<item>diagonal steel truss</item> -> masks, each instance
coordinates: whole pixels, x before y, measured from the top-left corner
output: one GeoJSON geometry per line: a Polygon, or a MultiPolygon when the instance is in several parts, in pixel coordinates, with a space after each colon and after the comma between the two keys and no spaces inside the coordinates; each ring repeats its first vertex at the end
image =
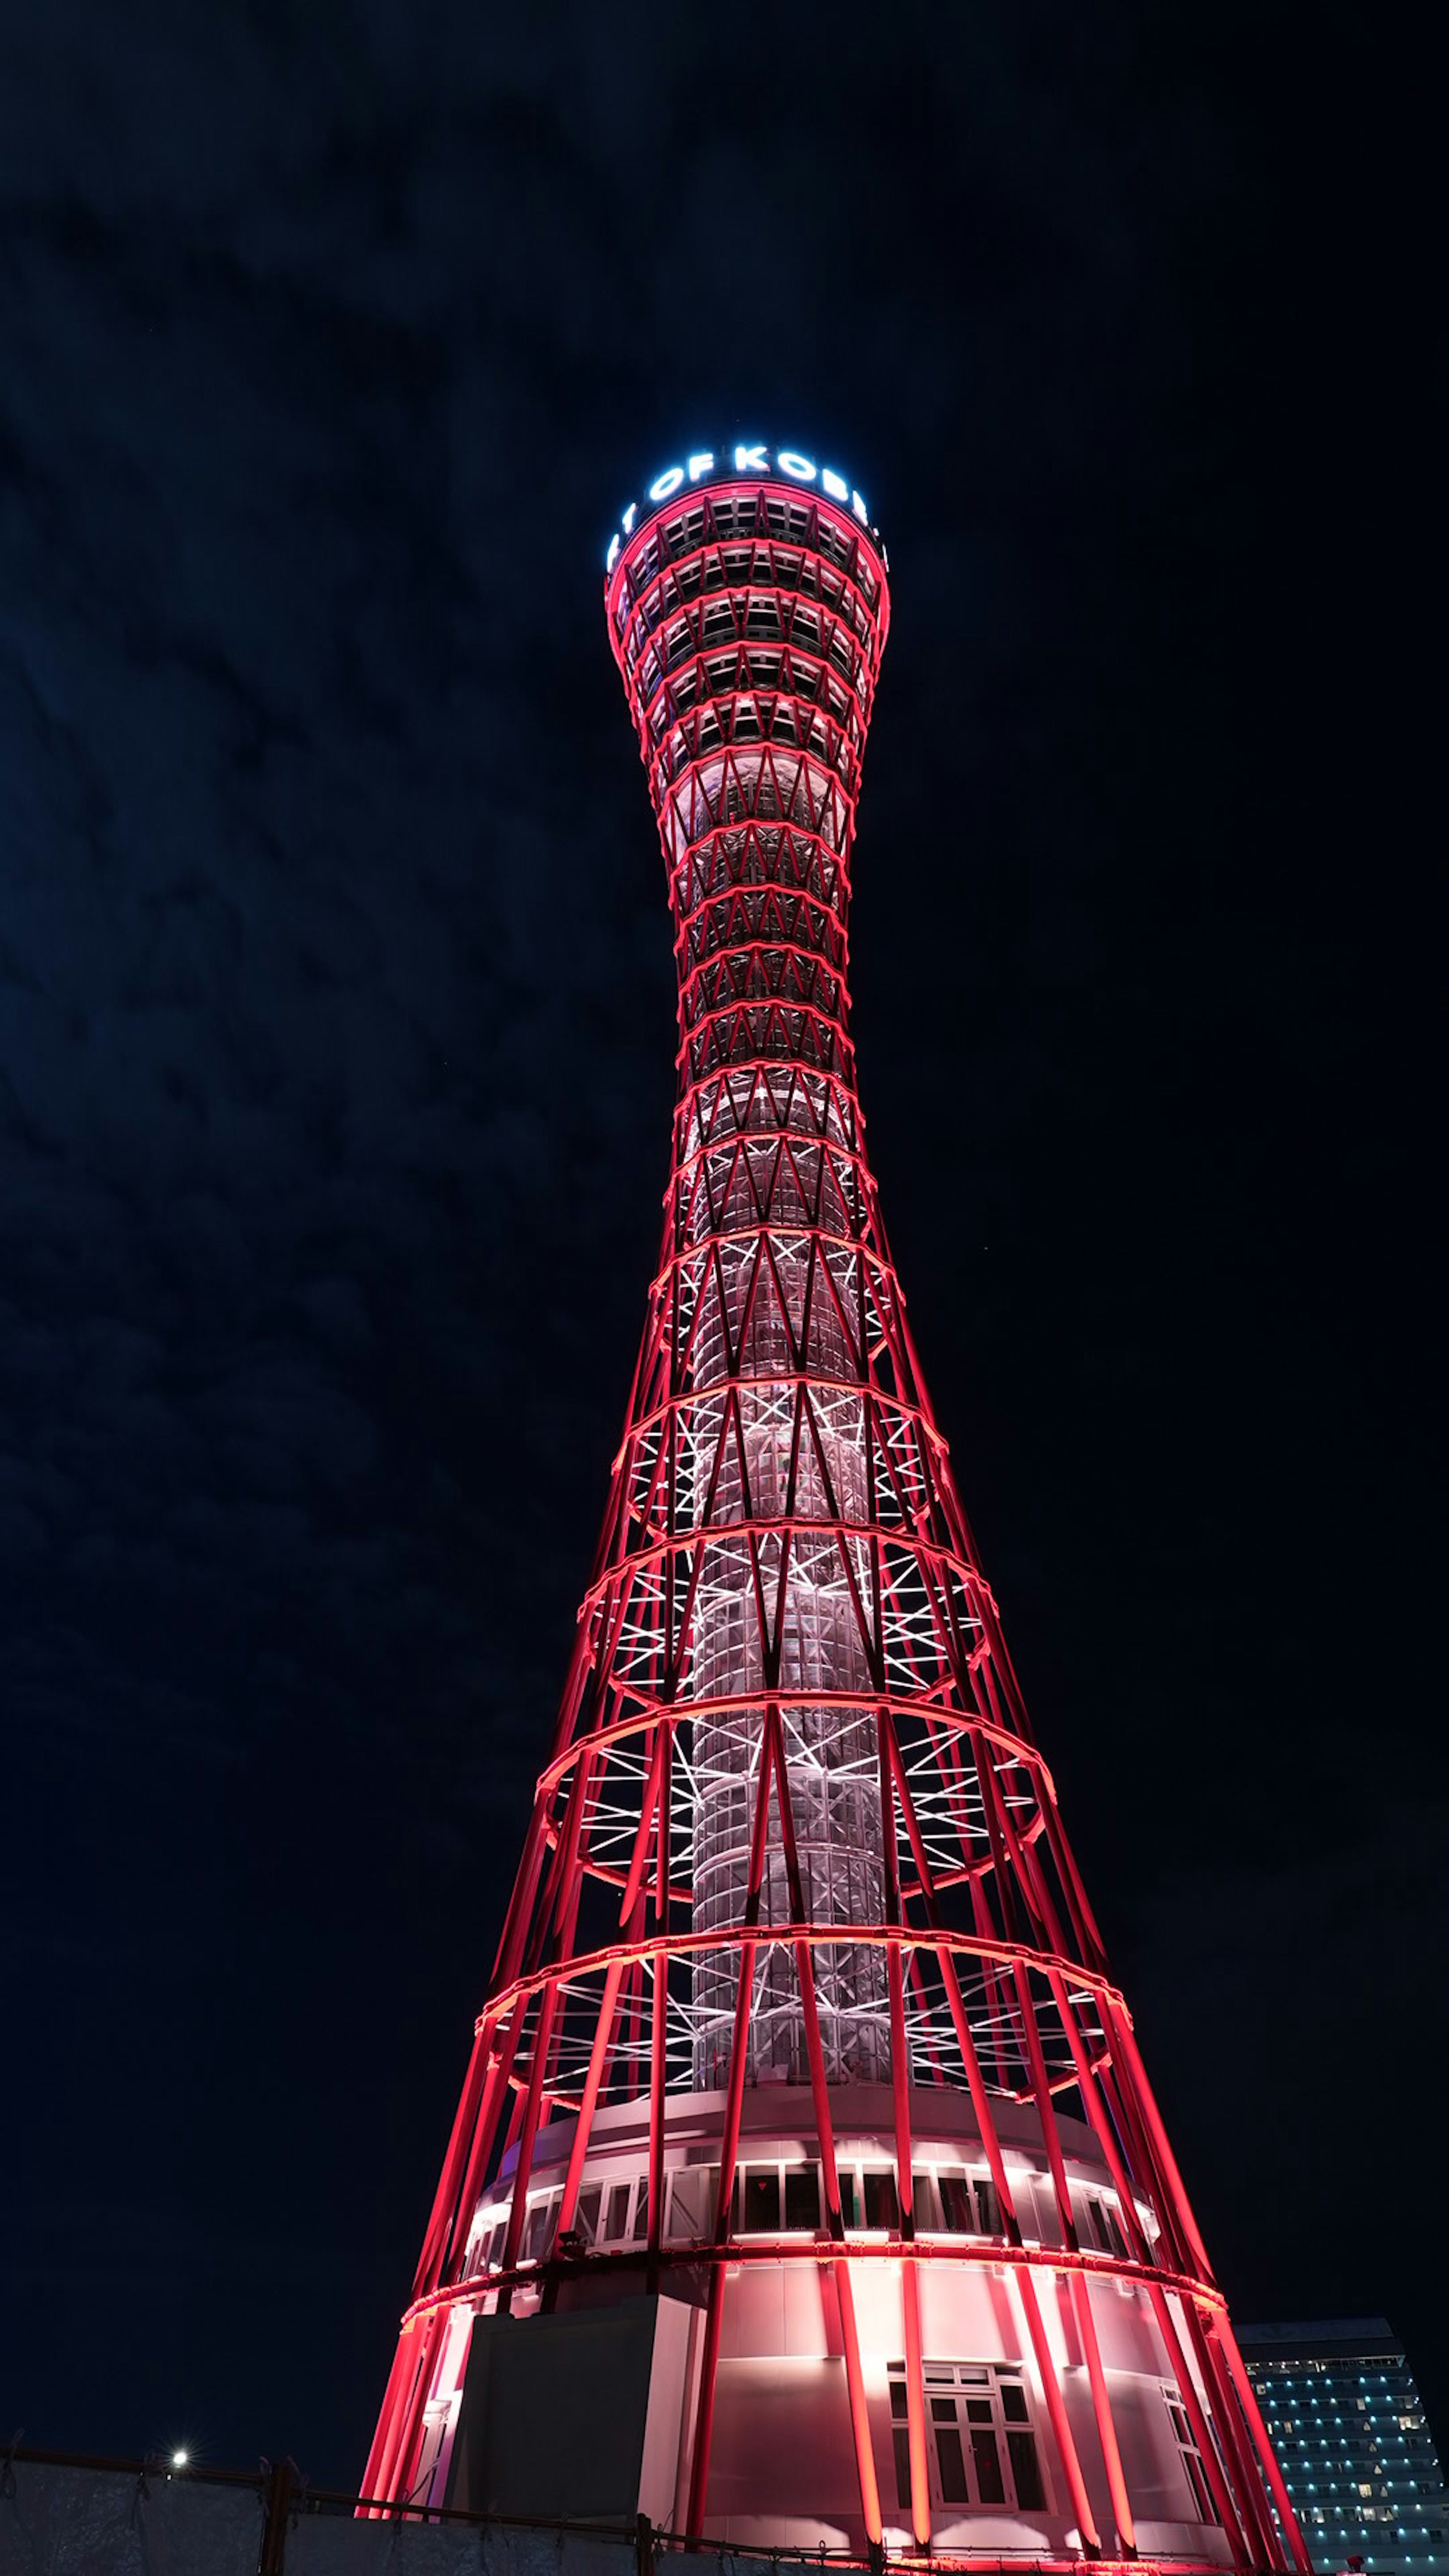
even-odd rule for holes
{"type": "Polygon", "coordinates": [[[691,2460],[689,2530],[703,2529],[725,2266],[771,2254],[731,2223],[745,2087],[781,2078],[809,2089],[827,2212],[819,2258],[834,2280],[864,2530],[882,2534],[851,2280],[877,2250],[850,2245],[834,2150],[842,2086],[891,2086],[907,2379],[913,2532],[929,2546],[911,2139],[924,2091],[966,2093],[995,2188],[999,2234],[930,2256],[1003,2268],[1014,2281],[1040,2375],[1057,2466],[1088,2555],[1132,2556],[1135,2522],[1093,2317],[1093,2290],[1127,2279],[1147,2289],[1234,2562],[1242,2568],[1309,2564],[1038,1750],[920,1370],[866,1152],[849,1028],[847,907],[860,763],[890,613],[882,555],[850,516],[792,488],[755,481],[691,493],[638,528],[609,579],[607,609],[668,865],[679,979],[678,1097],[662,1247],[595,1564],[367,2473],[367,2495],[410,2495],[445,2327],[458,2305],[509,2304],[526,2283],[550,2306],[560,2271],[582,2259],[574,2224],[595,2118],[609,2104],[648,2105],[647,2267],[707,2263],[708,2297],[691,2460]],[[663,2233],[666,2105],[678,2093],[718,2100],[718,2182],[708,2239],[681,2253],[663,2233]],[[1115,2530],[1099,2530],[1042,2319],[1042,2288],[1052,2274],[1070,2285],[1115,2530]],[[1000,2137],[1003,2103],[1033,2107],[1056,2195],[1060,2243],[1026,2242],[1000,2137]],[[1061,2142],[1063,2112],[1088,2126],[1117,2190],[1122,2240],[1110,2252],[1079,2241],[1061,2142]],[[551,2257],[524,2258],[528,2187],[541,2128],[575,2117],[551,2257]],[[485,2284],[469,2267],[469,2226],[481,2192],[512,2156],[509,2226],[485,2284]]]}

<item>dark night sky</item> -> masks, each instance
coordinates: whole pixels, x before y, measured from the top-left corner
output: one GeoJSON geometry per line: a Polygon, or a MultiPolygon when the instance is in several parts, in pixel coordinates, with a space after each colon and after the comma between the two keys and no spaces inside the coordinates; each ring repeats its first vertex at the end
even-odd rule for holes
{"type": "Polygon", "coordinates": [[[359,2474],[588,1565],[656,1249],[675,1043],[662,868],[600,611],[600,555],[623,500],[681,446],[735,432],[826,448],[860,479],[889,539],[895,607],[857,845],[854,994],[870,1137],[920,1344],[1039,1729],[1217,2261],[1239,2315],[1387,2311],[1449,2430],[1449,2259],[1440,2222],[1446,1825],[1431,1232],[1432,981],[1422,575],[1430,156],[1390,18],[1185,4],[734,11],[403,5],[52,0],[0,11],[0,1248],[0,1557],[5,1637],[0,2422],[42,2442],[116,2451],[183,2439],[218,2461],[289,2449],[317,2481],[359,2474]]]}

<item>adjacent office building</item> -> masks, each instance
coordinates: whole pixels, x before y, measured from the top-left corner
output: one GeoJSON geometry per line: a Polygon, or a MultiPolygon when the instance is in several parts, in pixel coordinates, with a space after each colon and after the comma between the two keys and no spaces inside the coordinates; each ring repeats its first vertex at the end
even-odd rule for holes
{"type": "Polygon", "coordinates": [[[1316,2566],[1328,2569],[1358,2558],[1376,2576],[1449,2570],[1449,2501],[1425,2412],[1400,2340],[1383,2317],[1248,2325],[1238,2328],[1243,2358],[1316,2566]]]}

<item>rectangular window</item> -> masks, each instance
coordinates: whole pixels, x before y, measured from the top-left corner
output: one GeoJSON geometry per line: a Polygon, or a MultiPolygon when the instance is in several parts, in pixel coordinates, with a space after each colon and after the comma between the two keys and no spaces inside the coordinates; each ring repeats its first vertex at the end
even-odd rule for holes
{"type": "Polygon", "coordinates": [[[965,2235],[999,2235],[1002,2231],[995,2188],[987,2176],[971,2176],[957,2169],[940,2172],[938,2179],[945,2228],[947,2232],[965,2235]]]}
{"type": "Polygon", "coordinates": [[[958,2171],[942,2171],[938,2177],[945,2231],[955,2234],[968,2235],[976,2233],[976,2215],[967,2175],[958,2171]]]}
{"type": "Polygon", "coordinates": [[[936,2456],[941,2497],[944,2503],[969,2504],[972,2500],[966,2470],[955,2405],[950,2398],[932,2397],[930,2411],[931,2426],[936,2456]]]}
{"type": "Polygon", "coordinates": [[[746,2172],[741,2225],[744,2232],[778,2232],[780,2228],[780,2184],[778,2167],[752,2166],[746,2172]]]}
{"type": "Polygon", "coordinates": [[[817,2165],[809,2164],[785,2167],[784,2182],[784,2223],[787,2230],[817,2230],[820,2221],[819,2178],[817,2165]]]}
{"type": "Polygon", "coordinates": [[[891,2366],[890,2389],[892,2420],[892,2436],[898,2506],[905,2515],[911,2511],[911,2494],[907,2391],[904,2379],[904,2364],[891,2366]]]}
{"type": "Polygon", "coordinates": [[[1000,2504],[1005,2502],[1005,2487],[993,2405],[989,2396],[967,2399],[966,2408],[979,2501],[984,2504],[1000,2504]]]}
{"type": "Polygon", "coordinates": [[[620,2241],[627,2233],[631,2183],[624,2182],[610,2185],[608,2191],[604,2232],[606,2241],[620,2241]]]}
{"type": "Polygon", "coordinates": [[[648,2233],[649,2207],[649,2188],[647,2176],[641,2176],[636,2186],[633,2227],[632,2234],[635,2241],[642,2242],[646,2240],[648,2233]]]}
{"type": "Polygon", "coordinates": [[[866,2171],[863,2176],[866,2229],[882,2229],[894,2231],[898,2224],[898,2212],[895,2174],[889,2170],[866,2171]]]}
{"type": "MultiPolygon", "coordinates": [[[[1019,2368],[1012,2365],[928,2363],[923,2368],[932,2497],[942,2507],[1045,2509],[1046,2500],[1026,2390],[1019,2368]]],[[[907,2393],[903,2363],[888,2365],[898,2496],[903,2509],[909,2505],[909,2462],[907,2438],[907,2393]]]]}
{"type": "Polygon", "coordinates": [[[912,2181],[913,2220],[917,2232],[937,2233],[940,2226],[939,2206],[933,2175],[926,2169],[914,2169],[912,2181]]]}
{"type": "Polygon", "coordinates": [[[1165,2389],[1164,2396],[1174,2436],[1191,2492],[1198,2520],[1204,2523],[1214,2523],[1218,2521],[1201,2455],[1193,2435],[1185,2407],[1175,2395],[1165,2389]]]}
{"type": "Polygon", "coordinates": [[[856,2175],[854,2169],[844,2168],[837,2173],[843,2224],[848,2231],[858,2229],[860,2225],[859,2200],[856,2175]]]}
{"type": "Polygon", "coordinates": [[[522,2261],[536,2261],[541,2260],[551,2240],[553,2216],[558,2203],[553,2197],[535,2201],[529,2208],[523,2232],[520,2251],[522,2261]]]}
{"type": "Polygon", "coordinates": [[[601,2200],[601,2186],[593,2185],[580,2191],[576,2205],[575,2227],[589,2245],[594,2243],[598,2237],[601,2200]]]}
{"type": "Polygon", "coordinates": [[[1006,2434],[1009,2458],[1018,2507],[1025,2510],[1045,2510],[1045,2497],[1042,2485],[1034,2435],[1030,2430],[1008,2426],[1006,2434]]]}
{"type": "Polygon", "coordinates": [[[675,2170],[671,2178],[668,2227],[670,2241],[706,2241],[713,2235],[718,2177],[718,2167],[708,2166],[675,2170]]]}

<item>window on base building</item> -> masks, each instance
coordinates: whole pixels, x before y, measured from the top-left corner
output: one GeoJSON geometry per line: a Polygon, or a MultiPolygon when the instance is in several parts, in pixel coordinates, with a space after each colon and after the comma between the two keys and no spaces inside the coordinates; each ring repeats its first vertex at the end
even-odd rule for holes
{"type": "MultiPolygon", "coordinates": [[[[1030,2511],[1044,2508],[1046,2503],[1035,2434],[1021,2370],[1009,2365],[927,2363],[922,2367],[931,2501],[942,2508],[1000,2507],[1030,2511]]],[[[891,2363],[888,2370],[898,2505],[907,2513],[910,2508],[908,2402],[904,2363],[891,2363]]]]}
{"type": "Polygon", "coordinates": [[[1197,2518],[1203,2523],[1216,2523],[1219,2518],[1214,2506],[1203,2462],[1186,2411],[1179,2398],[1165,2389],[1164,2397],[1175,2439],[1197,2510],[1197,2518]]]}
{"type": "Polygon", "coordinates": [[[899,2223],[895,2173],[891,2170],[866,2170],[863,2175],[864,2229],[895,2231],[899,2223]]]}
{"type": "Polygon", "coordinates": [[[671,2175],[667,2233],[670,2241],[702,2241],[711,2238],[715,2223],[715,2203],[718,2181],[718,2168],[713,2166],[679,2168],[671,2175]]]}
{"type": "Polygon", "coordinates": [[[963,2171],[947,2169],[938,2174],[944,2231],[953,2234],[995,2236],[1002,2232],[996,2192],[989,2177],[969,2175],[963,2171]]]}

